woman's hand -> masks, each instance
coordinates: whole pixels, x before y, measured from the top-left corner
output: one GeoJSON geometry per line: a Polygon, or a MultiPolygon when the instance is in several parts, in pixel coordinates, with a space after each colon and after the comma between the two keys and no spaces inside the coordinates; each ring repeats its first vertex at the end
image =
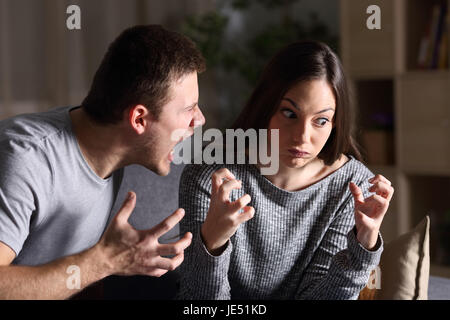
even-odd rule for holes
{"type": "Polygon", "coordinates": [[[241,188],[241,181],[237,180],[233,174],[226,168],[222,168],[212,175],[212,191],[209,211],[205,220],[201,228],[201,234],[206,247],[211,254],[218,255],[223,251],[223,247],[235,232],[240,224],[247,221],[253,217],[255,211],[253,207],[246,205],[251,201],[251,197],[247,194],[232,203],[228,198],[232,190],[241,188]]]}
{"type": "Polygon", "coordinates": [[[352,181],[349,186],[355,201],[355,221],[357,233],[357,239],[366,249],[370,250],[374,248],[376,244],[380,227],[385,214],[389,206],[389,203],[394,193],[394,189],[391,185],[391,182],[381,175],[379,174],[369,180],[370,183],[374,185],[369,188],[369,192],[375,192],[376,194],[364,199],[361,189],[355,184],[352,181]]]}

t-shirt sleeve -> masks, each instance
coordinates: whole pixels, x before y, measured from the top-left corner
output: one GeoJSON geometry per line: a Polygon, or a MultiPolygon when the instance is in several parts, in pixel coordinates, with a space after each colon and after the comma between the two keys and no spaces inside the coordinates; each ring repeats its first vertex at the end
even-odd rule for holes
{"type": "Polygon", "coordinates": [[[41,176],[48,172],[47,168],[40,163],[39,166],[36,161],[31,161],[27,154],[19,156],[8,152],[3,152],[0,156],[0,241],[7,245],[18,255],[22,249],[24,243],[29,234],[31,222],[35,217],[34,213],[38,210],[39,204],[37,200],[39,189],[43,187],[39,180],[41,176]]]}

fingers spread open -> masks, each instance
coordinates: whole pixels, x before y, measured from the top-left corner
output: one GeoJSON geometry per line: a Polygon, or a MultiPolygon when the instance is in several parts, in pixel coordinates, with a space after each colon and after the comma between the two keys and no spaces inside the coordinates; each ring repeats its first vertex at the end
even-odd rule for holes
{"type": "Polygon", "coordinates": [[[168,244],[160,244],[158,247],[158,254],[162,256],[172,255],[176,255],[182,253],[191,243],[192,237],[192,233],[188,232],[184,235],[185,236],[176,242],[168,244]]]}
{"type": "Polygon", "coordinates": [[[255,213],[255,209],[254,208],[250,206],[247,206],[243,208],[243,212],[239,214],[239,223],[242,223],[247,221],[253,218],[255,213]]]}
{"type": "Polygon", "coordinates": [[[222,168],[213,173],[211,177],[212,181],[212,193],[215,194],[219,189],[223,182],[223,179],[234,180],[236,179],[234,175],[227,169],[226,168],[222,168]]]}
{"type": "Polygon", "coordinates": [[[168,217],[156,226],[146,232],[146,233],[151,235],[157,238],[171,230],[175,225],[179,223],[179,221],[183,218],[185,213],[183,208],[179,208],[173,213],[168,217]]]}
{"type": "Polygon", "coordinates": [[[376,194],[381,196],[389,201],[390,201],[393,195],[394,191],[393,187],[385,182],[383,181],[378,181],[374,183],[374,185],[369,188],[370,193],[371,192],[375,192],[376,194]]]}
{"type": "Polygon", "coordinates": [[[122,205],[115,218],[118,223],[122,224],[126,224],[129,218],[135,207],[136,203],[136,195],[134,192],[130,191],[127,196],[122,205]]]}
{"type": "Polygon", "coordinates": [[[365,199],[365,203],[362,205],[362,209],[366,214],[372,218],[376,218],[377,217],[381,214],[385,213],[389,205],[389,201],[386,199],[376,194],[365,199]]]}
{"type": "Polygon", "coordinates": [[[364,197],[361,190],[355,183],[351,182],[350,181],[349,187],[352,194],[356,202],[364,203],[364,197]]]}
{"type": "Polygon", "coordinates": [[[232,203],[232,210],[235,211],[239,211],[239,210],[244,208],[245,206],[251,202],[251,196],[247,194],[245,194],[245,195],[238,199],[232,203]]]}
{"type": "Polygon", "coordinates": [[[218,195],[221,201],[225,202],[229,201],[229,196],[232,190],[235,189],[240,189],[242,185],[242,183],[238,180],[237,180],[233,179],[235,180],[230,180],[223,183],[219,188],[218,195]]]}
{"type": "Polygon", "coordinates": [[[184,258],[184,254],[183,252],[171,258],[158,257],[150,259],[148,262],[149,267],[154,267],[160,269],[172,271],[174,270],[183,262],[184,258]]]}
{"type": "Polygon", "coordinates": [[[376,175],[370,179],[369,178],[369,182],[373,184],[377,182],[377,181],[381,181],[389,185],[391,185],[391,183],[388,179],[383,176],[379,174],[376,175]]]}

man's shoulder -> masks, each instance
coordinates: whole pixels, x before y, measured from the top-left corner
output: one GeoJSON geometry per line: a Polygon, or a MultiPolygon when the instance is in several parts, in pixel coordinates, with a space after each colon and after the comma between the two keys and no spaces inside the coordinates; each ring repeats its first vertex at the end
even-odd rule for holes
{"type": "Polygon", "coordinates": [[[29,151],[39,149],[40,145],[45,141],[64,131],[67,131],[70,126],[70,119],[68,115],[68,111],[70,107],[60,107],[45,112],[22,114],[0,121],[0,146],[6,154],[12,155],[18,152],[22,156],[29,151]]]}

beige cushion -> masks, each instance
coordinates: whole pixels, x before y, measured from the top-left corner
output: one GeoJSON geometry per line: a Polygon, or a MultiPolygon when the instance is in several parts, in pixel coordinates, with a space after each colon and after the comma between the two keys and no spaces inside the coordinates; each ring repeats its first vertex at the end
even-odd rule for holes
{"type": "Polygon", "coordinates": [[[429,237],[430,219],[427,215],[413,230],[386,244],[382,254],[380,263],[381,273],[381,289],[376,290],[375,299],[413,300],[411,299],[428,300],[428,287],[430,263],[429,248],[429,237]]]}
{"type": "Polygon", "coordinates": [[[372,272],[368,285],[360,292],[359,300],[428,300],[428,288],[430,261],[429,252],[429,236],[430,220],[427,215],[414,229],[394,240],[386,244],[383,251],[379,267],[372,272]]]}

